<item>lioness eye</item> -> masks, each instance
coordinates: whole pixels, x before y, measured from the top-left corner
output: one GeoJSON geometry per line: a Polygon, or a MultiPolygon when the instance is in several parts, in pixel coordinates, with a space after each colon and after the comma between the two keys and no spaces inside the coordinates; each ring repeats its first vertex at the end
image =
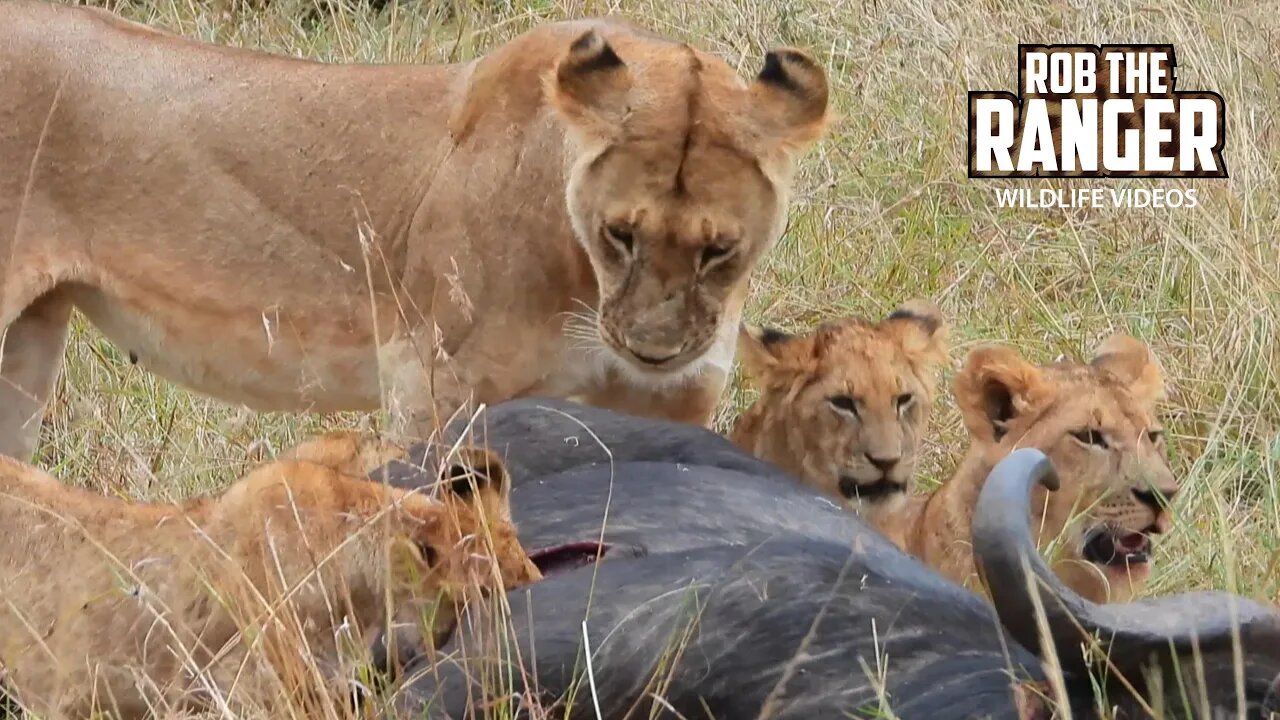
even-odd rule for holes
{"type": "Polygon", "coordinates": [[[704,248],[702,252],[700,265],[704,268],[718,260],[726,257],[731,253],[731,248],[723,246],[709,245],[704,248]]]}
{"type": "Polygon", "coordinates": [[[633,230],[629,227],[621,225],[610,225],[606,227],[605,232],[609,239],[621,248],[625,254],[631,255],[634,247],[634,239],[633,230]]]}
{"type": "Polygon", "coordinates": [[[833,396],[827,399],[832,407],[841,412],[857,416],[858,414],[855,400],[849,396],[833,396]]]}
{"type": "Polygon", "coordinates": [[[1099,447],[1104,449],[1110,447],[1102,433],[1094,429],[1077,430],[1071,433],[1074,438],[1082,443],[1099,447]]]}
{"type": "Polygon", "coordinates": [[[1147,434],[1149,441],[1153,444],[1157,444],[1164,439],[1165,435],[1164,430],[1150,430],[1147,434]]]}
{"type": "Polygon", "coordinates": [[[898,395],[895,401],[898,412],[904,412],[911,404],[914,400],[914,395],[910,393],[904,393],[899,395],[898,395]]]}

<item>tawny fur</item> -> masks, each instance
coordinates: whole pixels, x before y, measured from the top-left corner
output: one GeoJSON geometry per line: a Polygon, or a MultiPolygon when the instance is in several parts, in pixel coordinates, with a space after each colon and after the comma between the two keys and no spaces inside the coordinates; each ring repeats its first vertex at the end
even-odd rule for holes
{"type": "Polygon", "coordinates": [[[350,430],[335,430],[306,440],[280,453],[276,460],[293,460],[319,464],[332,469],[343,475],[366,477],[375,469],[393,460],[404,458],[408,449],[405,444],[378,433],[350,430]]]}
{"type": "Polygon", "coordinates": [[[827,85],[823,70],[801,50],[777,49],[754,81],[747,84],[721,59],[611,19],[554,23],[535,28],[474,61],[438,66],[336,65],[200,43],[124,20],[103,10],[27,0],[0,2],[0,328],[7,329],[0,366],[0,453],[29,459],[63,354],[70,311],[77,308],[132,360],[174,382],[223,400],[275,411],[390,410],[399,430],[419,436],[470,401],[489,404],[524,395],[567,397],[648,415],[708,424],[732,364],[735,337],[750,273],[784,227],[794,158],[820,136],[827,118],[827,85]]]}
{"type": "Polygon", "coordinates": [[[1066,361],[1043,366],[1032,365],[1011,348],[990,345],[972,350],[955,382],[955,394],[971,440],[969,451],[952,478],[929,496],[916,496],[881,528],[900,545],[954,581],[981,588],[970,544],[972,517],[981,487],[995,464],[1017,448],[1034,447],[1049,455],[1062,484],[1056,493],[1037,488],[1032,499],[1032,524],[1042,551],[1055,541],[1054,570],[1069,587],[1094,602],[1127,601],[1139,592],[1151,572],[1151,562],[1113,566],[1092,562],[1083,555],[1088,532],[1106,527],[1128,532],[1164,533],[1171,522],[1167,504],[1180,487],[1168,463],[1161,426],[1155,416],[1155,404],[1162,394],[1162,373],[1147,345],[1125,334],[1108,337],[1089,364],[1066,361]]]}
{"type": "Polygon", "coordinates": [[[148,707],[201,708],[225,701],[233,706],[272,708],[274,698],[288,697],[296,708],[309,702],[342,703],[347,680],[337,642],[368,643],[389,618],[405,621],[436,607],[432,631],[447,627],[457,606],[477,588],[518,587],[541,577],[519,543],[509,518],[508,482],[495,457],[468,448],[465,461],[450,467],[434,494],[407,493],[298,459],[264,464],[219,495],[178,505],[136,504],[71,488],[31,466],[0,457],[0,666],[5,670],[4,688],[42,717],[87,717],[94,705],[127,718],[148,716],[148,707]],[[307,674],[314,668],[325,674],[322,683],[307,674]]]}
{"type": "Polygon", "coordinates": [[[878,323],[851,317],[827,322],[810,333],[793,336],[744,326],[738,345],[746,373],[761,394],[737,421],[730,437],[740,447],[787,470],[810,485],[853,507],[875,525],[882,515],[896,511],[914,486],[914,473],[934,401],[938,375],[947,358],[947,330],[939,308],[925,300],[913,300],[878,323]],[[854,407],[839,406],[853,401],[854,407]]]}

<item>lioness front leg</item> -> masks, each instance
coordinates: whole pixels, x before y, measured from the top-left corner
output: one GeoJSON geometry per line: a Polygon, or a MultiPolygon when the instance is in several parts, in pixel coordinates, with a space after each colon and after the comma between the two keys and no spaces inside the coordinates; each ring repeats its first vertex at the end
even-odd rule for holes
{"type": "Polygon", "coordinates": [[[3,332],[3,340],[0,344],[0,453],[24,462],[29,461],[36,450],[45,409],[63,360],[68,333],[72,302],[60,291],[56,289],[47,293],[25,308],[3,332]]]}
{"type": "Polygon", "coordinates": [[[388,434],[393,438],[412,442],[427,439],[448,424],[460,413],[470,407],[475,393],[468,381],[457,374],[458,364],[422,351],[410,340],[400,340],[384,345],[378,352],[379,370],[382,387],[382,403],[387,412],[389,421],[388,434]]]}

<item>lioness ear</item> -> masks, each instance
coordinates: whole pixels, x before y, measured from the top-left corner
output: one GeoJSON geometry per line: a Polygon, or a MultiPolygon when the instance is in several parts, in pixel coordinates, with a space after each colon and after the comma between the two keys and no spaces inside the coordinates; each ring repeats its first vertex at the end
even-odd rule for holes
{"type": "Polygon", "coordinates": [[[455,457],[443,468],[440,479],[446,492],[466,501],[487,504],[505,516],[509,500],[510,479],[504,464],[492,453],[480,447],[464,447],[457,449],[455,457]]]}
{"type": "Polygon", "coordinates": [[[622,120],[627,111],[626,101],[632,82],[628,68],[606,40],[595,30],[589,30],[572,43],[565,55],[546,79],[547,92],[554,105],[575,130],[586,138],[599,141],[611,139],[620,129],[622,120]]]}
{"type": "Polygon", "coordinates": [[[974,437],[998,442],[1007,431],[1010,420],[1038,411],[1053,399],[1053,390],[1038,368],[1025,360],[1015,349],[1001,346],[987,345],[971,350],[955,382],[955,397],[969,431],[974,437]]]}
{"type": "Polygon", "coordinates": [[[807,53],[800,49],[787,47],[771,50],[766,54],[763,67],[750,89],[757,120],[762,124],[762,136],[779,142],[784,151],[795,152],[803,149],[821,137],[827,123],[828,83],[822,67],[807,53]]]}
{"type": "Polygon", "coordinates": [[[1146,344],[1127,334],[1116,334],[1109,337],[1099,345],[1090,364],[1095,368],[1104,369],[1129,386],[1130,392],[1141,403],[1151,406],[1164,395],[1163,373],[1154,355],[1146,344]]]}
{"type": "Polygon", "coordinates": [[[898,330],[898,343],[913,360],[929,366],[941,365],[946,362],[948,350],[948,328],[939,307],[931,301],[920,299],[913,299],[902,304],[885,318],[885,322],[898,330]]]}

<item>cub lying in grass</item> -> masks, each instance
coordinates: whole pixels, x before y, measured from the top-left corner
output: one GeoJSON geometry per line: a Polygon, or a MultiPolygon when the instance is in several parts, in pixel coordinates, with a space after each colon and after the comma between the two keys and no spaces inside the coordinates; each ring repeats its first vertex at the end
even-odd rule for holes
{"type": "Polygon", "coordinates": [[[301,458],[262,465],[221,494],[176,505],[132,503],[71,488],[37,469],[0,456],[0,662],[6,693],[42,717],[87,717],[100,710],[128,718],[148,716],[157,709],[229,708],[247,700],[270,708],[274,696],[299,704],[340,702],[342,645],[368,642],[388,617],[388,607],[399,616],[435,607],[434,630],[446,627],[472,589],[513,588],[538,580],[541,575],[521,546],[509,519],[509,483],[502,465],[488,452],[467,448],[445,470],[434,494],[407,493],[301,458]]]}

